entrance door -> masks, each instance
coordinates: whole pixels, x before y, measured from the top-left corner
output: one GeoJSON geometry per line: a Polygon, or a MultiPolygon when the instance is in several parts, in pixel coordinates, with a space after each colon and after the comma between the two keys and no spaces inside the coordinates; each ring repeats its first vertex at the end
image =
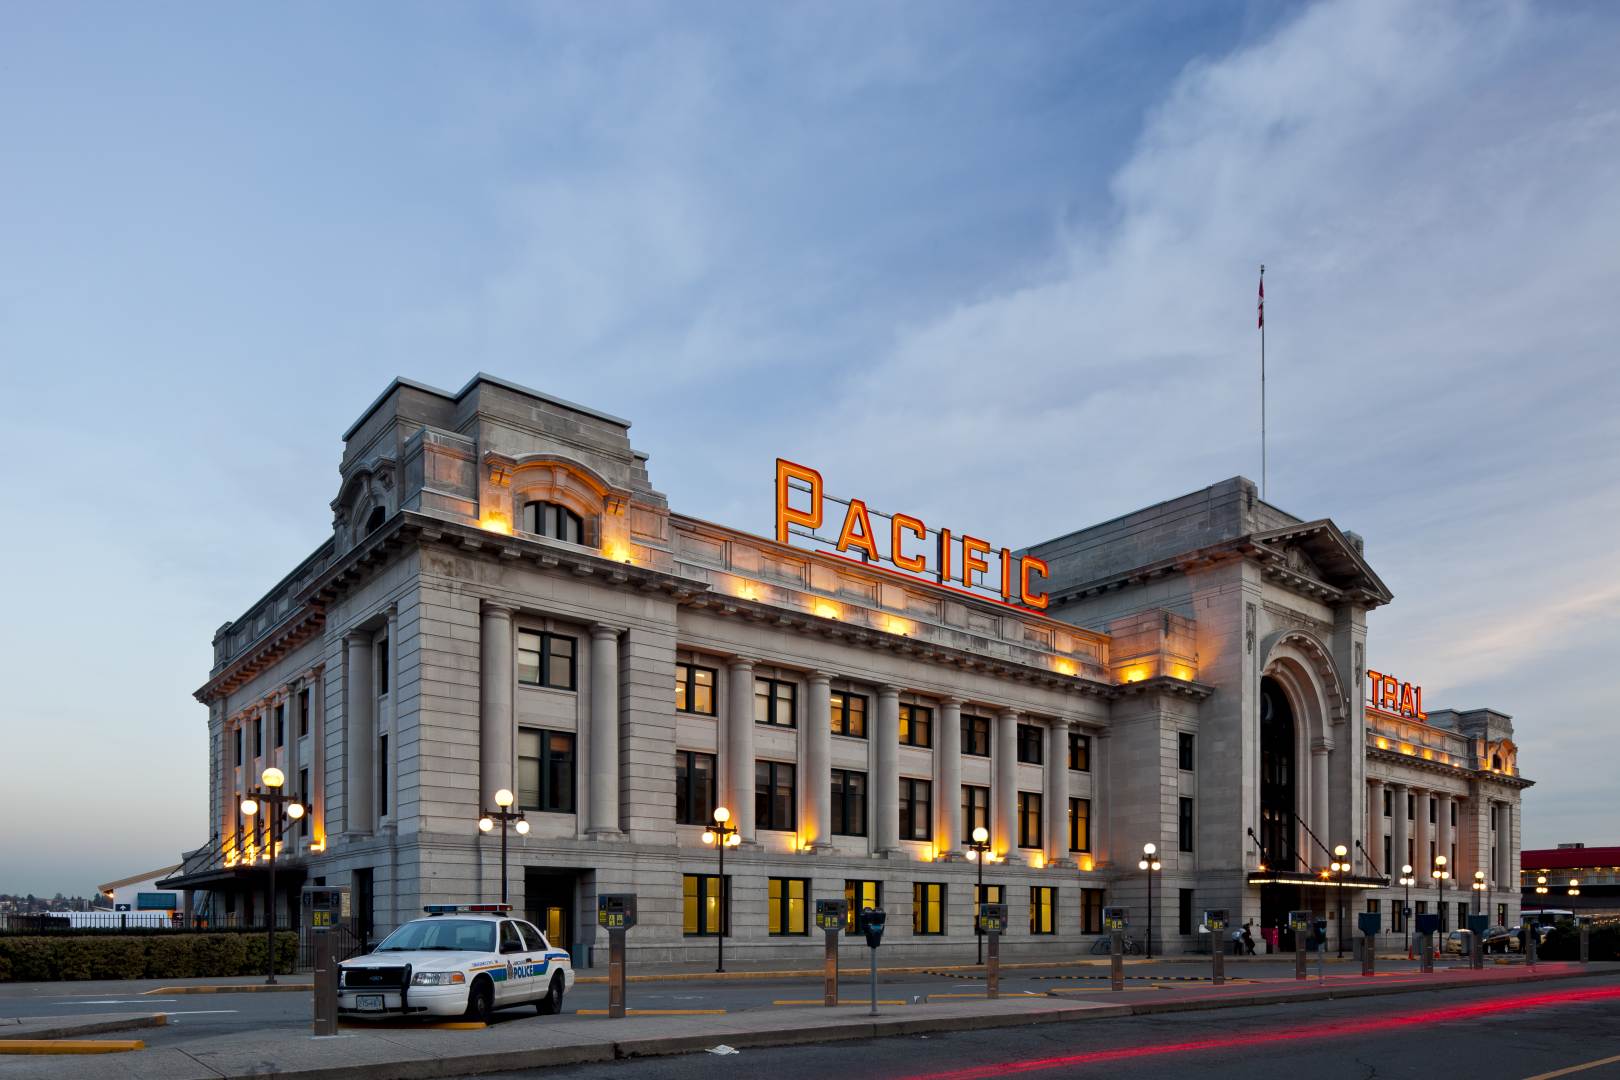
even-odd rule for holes
{"type": "Polygon", "coordinates": [[[578,903],[578,888],[581,871],[556,871],[549,869],[525,868],[525,913],[528,921],[541,930],[551,946],[568,951],[572,954],[576,936],[576,914],[578,903]]]}

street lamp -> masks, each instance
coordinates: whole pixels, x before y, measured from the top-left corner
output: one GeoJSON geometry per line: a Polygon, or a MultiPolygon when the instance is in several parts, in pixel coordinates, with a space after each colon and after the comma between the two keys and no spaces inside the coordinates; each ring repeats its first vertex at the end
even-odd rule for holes
{"type": "MultiPolygon", "coordinates": [[[[991,847],[988,830],[983,826],[977,826],[972,833],[972,840],[967,845],[966,857],[978,863],[977,876],[977,889],[975,895],[975,904],[983,903],[983,865],[991,859],[991,847]]],[[[975,926],[977,942],[977,963],[983,965],[983,935],[978,923],[977,908],[975,906],[975,926]]]]}
{"type": "Polygon", "coordinates": [[[1538,895],[1546,895],[1548,891],[1546,875],[1538,875],[1536,880],[1537,884],[1535,891],[1538,895]]]}
{"type": "Polygon", "coordinates": [[[1148,898],[1148,923],[1146,947],[1146,958],[1152,960],[1153,917],[1154,913],[1153,902],[1153,872],[1162,870],[1162,864],[1156,855],[1157,849],[1156,844],[1149,842],[1143,845],[1143,857],[1138,864],[1139,869],[1147,872],[1148,898]]]}
{"type": "Polygon", "coordinates": [[[1415,882],[1413,865],[1405,864],[1402,868],[1402,875],[1398,882],[1404,887],[1405,894],[1403,904],[1402,916],[1408,942],[1408,959],[1412,960],[1412,939],[1410,889],[1415,882]]]}
{"type": "Polygon", "coordinates": [[[1335,845],[1333,853],[1334,859],[1330,865],[1330,870],[1337,875],[1339,889],[1338,902],[1338,924],[1337,928],[1338,946],[1338,955],[1341,959],[1344,954],[1345,911],[1344,906],[1344,875],[1351,867],[1347,859],[1348,849],[1344,844],[1335,845]]]}
{"type": "Polygon", "coordinates": [[[514,796],[509,789],[502,788],[495,793],[494,798],[497,807],[495,811],[485,810],[478,822],[478,829],[486,834],[493,830],[498,822],[501,830],[500,865],[501,903],[506,904],[508,900],[508,868],[507,835],[509,828],[515,828],[519,835],[526,836],[531,828],[520,810],[513,810],[514,796]]]}
{"type": "Polygon", "coordinates": [[[1570,878],[1568,888],[1568,895],[1571,897],[1576,897],[1580,895],[1579,880],[1574,878],[1570,878]]]}
{"type": "Polygon", "coordinates": [[[1446,910],[1444,897],[1445,881],[1451,876],[1447,868],[1448,858],[1444,854],[1435,856],[1432,876],[1437,884],[1439,913],[1441,922],[1440,926],[1441,940],[1443,949],[1447,929],[1446,910]]]}
{"type": "Polygon", "coordinates": [[[717,973],[724,973],[724,939],[726,927],[726,893],[724,869],[724,854],[727,847],[740,846],[741,840],[737,827],[729,825],[730,813],[724,806],[715,808],[713,813],[714,825],[706,829],[702,836],[703,843],[717,846],[719,859],[718,880],[717,886],[719,910],[717,914],[717,973]]]}
{"type": "Polygon", "coordinates": [[[243,815],[252,818],[262,807],[266,814],[267,844],[269,859],[269,874],[266,899],[267,960],[267,984],[275,984],[275,889],[276,851],[284,825],[283,818],[296,822],[304,816],[305,807],[292,796],[281,791],[286,778],[281,770],[272,766],[263,770],[260,779],[263,788],[249,791],[239,807],[243,815]]]}
{"type": "Polygon", "coordinates": [[[1475,892],[1475,915],[1480,914],[1482,909],[1483,893],[1489,888],[1485,879],[1486,875],[1483,870],[1476,870],[1473,876],[1472,888],[1475,892]]]}

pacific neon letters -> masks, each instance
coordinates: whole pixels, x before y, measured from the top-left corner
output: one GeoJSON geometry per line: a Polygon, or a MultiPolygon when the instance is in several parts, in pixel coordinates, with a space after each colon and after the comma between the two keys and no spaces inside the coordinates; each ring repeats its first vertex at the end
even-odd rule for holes
{"type": "MultiPolygon", "coordinates": [[[[999,591],[1002,601],[1040,611],[1048,606],[1048,594],[1032,581],[1048,577],[1048,566],[1043,560],[1026,554],[1014,559],[1009,548],[995,548],[987,541],[964,533],[954,540],[951,529],[938,529],[938,548],[929,551],[927,526],[921,519],[905,513],[892,514],[886,538],[881,530],[874,530],[868,505],[861,499],[851,499],[835,540],[822,539],[842,555],[856,551],[910,574],[934,576],[967,590],[994,590],[997,586],[981,579],[991,571],[986,555],[998,550],[1000,567],[999,591]],[[930,555],[940,560],[937,570],[930,567],[930,555]],[[887,539],[887,552],[880,550],[880,541],[887,539]],[[953,541],[961,558],[953,559],[953,541]]],[[[812,534],[824,524],[824,485],[820,472],[809,467],[780,458],[776,459],[776,538],[779,543],[789,544],[793,526],[801,526],[812,534]],[[808,506],[794,506],[790,496],[796,492],[807,499],[808,506]],[[791,486],[795,480],[804,486],[798,490],[791,486]]]]}

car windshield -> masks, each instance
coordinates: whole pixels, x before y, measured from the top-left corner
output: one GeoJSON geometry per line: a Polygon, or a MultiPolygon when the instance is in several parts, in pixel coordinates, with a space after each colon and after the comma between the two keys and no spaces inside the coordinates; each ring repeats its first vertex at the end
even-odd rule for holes
{"type": "Polygon", "coordinates": [[[430,918],[406,924],[387,937],[377,948],[377,952],[439,950],[493,952],[495,948],[495,925],[493,921],[460,919],[430,918]]]}

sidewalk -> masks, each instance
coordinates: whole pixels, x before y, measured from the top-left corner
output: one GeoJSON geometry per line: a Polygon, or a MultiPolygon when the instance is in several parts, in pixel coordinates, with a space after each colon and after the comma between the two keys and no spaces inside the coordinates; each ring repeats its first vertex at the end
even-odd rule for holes
{"type": "MultiPolygon", "coordinates": [[[[1543,964],[1535,971],[1503,968],[1418,975],[1404,971],[1369,979],[1347,971],[1303,982],[1275,977],[1238,986],[1196,986],[1158,991],[1152,999],[1113,994],[1104,987],[1068,988],[1048,993],[882,1007],[880,1017],[868,1017],[862,1008],[799,1007],[716,1016],[632,1017],[619,1021],[570,1015],[543,1019],[516,1014],[481,1031],[451,1031],[402,1028],[348,1029],[340,1036],[317,1040],[304,1030],[210,1036],[131,1053],[73,1060],[74,1080],[127,1080],[160,1076],[176,1080],[217,1080],[277,1073],[305,1080],[381,1080],[386,1077],[452,1076],[687,1052],[724,1044],[740,1048],[1085,1020],[1176,1011],[1369,996],[1620,975],[1620,964],[1543,964]]],[[[61,1076],[63,1058],[0,1058],[0,1079],[61,1076]]]]}

